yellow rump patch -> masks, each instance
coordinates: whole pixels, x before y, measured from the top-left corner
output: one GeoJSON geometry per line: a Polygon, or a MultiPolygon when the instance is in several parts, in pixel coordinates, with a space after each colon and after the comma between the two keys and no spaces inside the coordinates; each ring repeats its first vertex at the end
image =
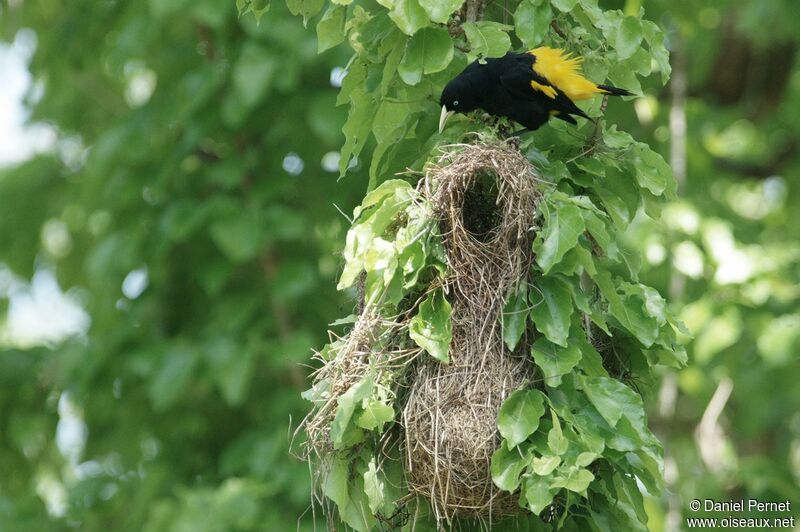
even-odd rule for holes
{"type": "MultiPolygon", "coordinates": [[[[591,98],[594,95],[602,92],[595,84],[582,76],[580,69],[583,58],[579,57],[573,57],[562,50],[548,47],[540,47],[529,51],[537,58],[532,69],[538,74],[546,79],[549,83],[563,92],[573,101],[591,98]]],[[[533,85],[537,82],[531,82],[535,90],[539,84],[533,85]]],[[[555,95],[555,91],[550,88],[553,94],[552,99],[555,95]]]]}
{"type": "Polygon", "coordinates": [[[557,91],[553,87],[541,84],[535,81],[530,81],[531,85],[533,89],[539,91],[543,93],[547,96],[552,99],[556,99],[557,91]]]}

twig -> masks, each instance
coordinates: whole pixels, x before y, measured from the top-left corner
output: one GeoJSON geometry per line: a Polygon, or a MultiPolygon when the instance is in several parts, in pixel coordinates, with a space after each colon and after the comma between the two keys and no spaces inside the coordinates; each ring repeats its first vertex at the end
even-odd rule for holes
{"type": "Polygon", "coordinates": [[[600,109],[601,116],[596,120],[593,132],[586,144],[586,148],[590,150],[594,149],[594,148],[601,137],[602,130],[601,128],[602,124],[603,116],[606,110],[608,103],[608,96],[607,94],[603,96],[603,98],[600,109]]]}
{"type": "Polygon", "coordinates": [[[462,23],[460,12],[454,15],[447,25],[448,33],[454,38],[458,37],[464,33],[464,31],[461,25],[462,23]]]}
{"type": "Polygon", "coordinates": [[[555,32],[557,34],[564,40],[568,40],[568,37],[566,33],[563,29],[561,29],[559,25],[555,19],[552,19],[550,25],[551,27],[555,32]]]}
{"type": "Polygon", "coordinates": [[[475,22],[479,20],[482,16],[485,5],[484,0],[467,0],[465,6],[465,17],[467,22],[475,22]]]}
{"type": "Polygon", "coordinates": [[[725,443],[724,432],[719,423],[719,419],[733,391],[733,381],[728,377],[724,377],[720,381],[695,431],[695,438],[702,459],[708,469],[714,472],[718,472],[725,466],[721,451],[725,443]]]}

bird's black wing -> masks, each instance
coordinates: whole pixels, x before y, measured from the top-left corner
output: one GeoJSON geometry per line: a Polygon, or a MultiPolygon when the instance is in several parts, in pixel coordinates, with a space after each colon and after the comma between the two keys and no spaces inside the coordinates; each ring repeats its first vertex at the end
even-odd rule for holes
{"type": "MultiPolygon", "coordinates": [[[[534,76],[538,76],[533,69],[534,58],[528,54],[514,54],[510,59],[503,62],[502,67],[503,70],[499,77],[500,83],[513,97],[528,100],[534,99],[536,93],[531,85],[531,81],[535,81],[534,76]]],[[[513,55],[509,54],[506,57],[513,55]]]]}
{"type": "Polygon", "coordinates": [[[587,115],[561,90],[535,71],[533,67],[535,60],[534,56],[530,54],[515,54],[504,66],[504,71],[499,77],[501,85],[515,98],[540,102],[544,101],[547,107],[554,111],[554,116],[575,124],[574,119],[566,115],[575,115],[590,119],[587,115]]]}

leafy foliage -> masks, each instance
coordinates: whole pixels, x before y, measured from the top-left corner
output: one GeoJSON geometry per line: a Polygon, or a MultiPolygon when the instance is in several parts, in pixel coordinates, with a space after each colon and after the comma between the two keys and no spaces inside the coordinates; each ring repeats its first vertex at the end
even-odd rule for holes
{"type": "MultiPolygon", "coordinates": [[[[534,273],[506,301],[503,336],[510,350],[529,344],[540,373],[528,389],[545,397],[535,429],[536,406],[523,425],[504,415],[502,431],[521,441],[511,450],[503,444],[492,467],[500,487],[520,489],[520,504],[558,525],[607,530],[658,530],[695,497],[797,500],[798,325],[797,282],[798,159],[791,149],[800,102],[795,86],[798,20],[791,0],[650,1],[644,21],[637,1],[570,0],[525,0],[487,6],[482,20],[456,24],[461,2],[431,0],[235,2],[169,0],[132,3],[11,2],[1,8],[0,38],[10,42],[21,28],[33,28],[38,40],[30,68],[43,92],[28,99],[33,119],[55,126],[56,148],[17,167],[0,169],[0,261],[23,280],[42,268],[52,269],[92,318],[87,334],[57,346],[15,345],[2,330],[0,354],[0,521],[5,529],[268,530],[311,527],[306,468],[286,459],[286,419],[300,417],[306,407],[295,397],[304,384],[308,345],[321,345],[324,324],[355,297],[353,289],[332,292],[344,223],[330,202],[351,210],[370,175],[370,190],[406,166],[419,170],[436,145],[461,140],[463,132],[484,129],[480,116],[454,118],[442,138],[434,135],[440,87],[473,57],[553,44],[584,56],[587,75],[644,94],[634,105],[611,101],[606,111],[611,127],[582,124],[577,130],[550,123],[522,146],[552,184],[542,205],[534,273]],[[673,71],[687,75],[687,174],[679,201],[660,155],[682,143],[669,118],[681,109],[661,87],[673,71]],[[649,417],[674,466],[668,492],[658,486],[660,450],[647,428],[638,394],[664,378],[649,417]],[[712,396],[728,381],[733,391],[714,428],[714,451],[710,458],[695,430],[712,396]],[[64,454],[55,437],[67,407],[76,410],[89,435],[79,455],[64,454]],[[572,308],[556,325],[534,314],[542,285],[559,295],[553,308],[572,308]],[[130,273],[145,270],[149,282],[139,297],[127,298],[119,288],[130,273]],[[324,157],[328,169],[345,139],[338,184],[315,164],[324,157]],[[300,175],[287,174],[283,163],[290,151],[306,164],[300,175]],[[334,84],[343,65],[348,73],[336,108],[334,84]],[[675,309],[695,338],[691,340],[668,309],[675,309]],[[154,92],[133,97],[150,79],[154,92]],[[677,51],[672,65],[665,44],[677,51]],[[317,30],[317,44],[303,23],[317,30]]],[[[373,459],[372,437],[390,430],[398,410],[380,384],[351,407],[341,444],[359,439],[365,454],[332,462],[322,488],[350,527],[364,529],[395,513],[402,471],[373,459]]],[[[395,257],[390,286],[374,275],[376,298],[401,282],[400,296],[430,283],[444,263],[434,234],[421,253],[386,227],[378,258],[395,257]]],[[[14,302],[0,269],[0,319],[14,315],[14,302]]],[[[599,116],[600,100],[581,104],[591,116],[599,116]]],[[[326,392],[318,388],[304,395],[313,400],[326,392]]],[[[543,526],[527,517],[519,527],[543,526]]]]}
{"type": "MultiPolygon", "coordinates": [[[[678,364],[685,359],[675,337],[678,324],[656,291],[638,282],[639,264],[619,240],[638,210],[657,216],[662,199],[674,196],[675,185],[669,168],[660,155],[614,126],[587,124],[579,132],[591,137],[587,144],[556,123],[521,144],[550,185],[541,203],[542,225],[534,244],[536,264],[530,273],[532,281],[508,296],[503,319],[505,344],[514,349],[530,325],[542,335],[531,347],[531,355],[543,374],[542,383],[512,393],[500,412],[497,425],[505,443],[497,450],[491,470],[497,487],[511,492],[522,486],[520,503],[537,515],[553,503],[562,510],[561,521],[585,519],[572,508],[578,499],[568,493],[589,499],[593,514],[623,517],[631,528],[643,526],[644,512],[640,497],[621,507],[604,485],[639,478],[656,494],[660,483],[661,447],[646,426],[643,404],[637,393],[617,379],[632,371],[649,379],[652,365],[667,362],[678,364]]],[[[586,57],[586,73],[636,92],[642,90],[635,74],[650,75],[652,57],[666,79],[669,67],[660,33],[651,23],[619,11],[602,11],[593,0],[521,2],[514,10],[516,27],[492,20],[490,11],[483,20],[450,19],[462,5],[409,1],[349,5],[344,15],[344,34],[333,33],[331,5],[317,28],[323,50],[343,36],[354,52],[337,102],[349,105],[340,170],[343,176],[353,159],[366,157],[373,137],[369,193],[355,213],[345,249],[345,267],[338,288],[352,286],[365,271],[365,304],[387,306],[391,315],[406,296],[414,296],[421,274],[427,282],[445,269],[441,246],[430,209],[404,180],[379,181],[402,167],[421,168],[436,146],[479,124],[462,121],[442,138],[434,134],[435,98],[444,83],[470,60],[503,55],[519,39],[524,45],[555,44],[586,57]],[[545,31],[554,16],[561,33],[545,31]],[[455,21],[458,31],[439,26],[455,21]]],[[[445,364],[451,339],[450,306],[439,288],[420,298],[409,330],[410,339],[445,364]]],[[[373,515],[382,497],[373,478],[367,487],[358,471],[351,471],[347,484],[332,496],[344,521],[360,531],[372,524],[353,518],[369,499],[373,515]]],[[[331,434],[335,448],[346,448],[354,405],[370,396],[362,381],[341,398],[331,434]]],[[[349,447],[359,463],[368,462],[373,443],[364,447],[362,434],[349,447]]],[[[599,102],[591,102],[588,112],[597,114],[599,102]]]]}
{"type": "MultiPolygon", "coordinates": [[[[258,25],[252,15],[238,16],[233,2],[152,1],[148,2],[50,4],[26,3],[2,6],[1,39],[22,39],[31,27],[38,33],[30,71],[42,90],[32,109],[32,118],[52,125],[57,136],[55,148],[17,167],[0,169],[0,262],[25,280],[38,268],[51,270],[92,318],[88,332],[56,346],[16,346],[5,321],[6,285],[0,290],[0,466],[4,470],[0,499],[0,528],[7,530],[181,530],[281,530],[293,527],[308,505],[310,482],[304,465],[288,458],[287,422],[303,415],[306,402],[296,396],[306,384],[302,366],[310,345],[324,342],[324,328],[343,303],[333,286],[346,221],[331,203],[350,209],[362,196],[367,171],[352,169],[353,179],[340,184],[319,162],[338,153],[344,113],[335,107],[336,89],[330,83],[331,70],[347,61],[339,51],[317,56],[314,39],[284,6],[274,4],[258,25]],[[85,446],[63,456],[65,434],[86,435],[85,446]],[[127,291],[129,276],[147,279],[139,294],[127,291]]],[[[382,405],[368,402],[366,412],[354,412],[355,422],[376,429],[387,413],[382,405]]],[[[55,308],[44,326],[57,325],[65,317],[55,308]]],[[[314,529],[310,518],[301,522],[301,530],[314,529]]],[[[246,3],[255,12],[264,2],[246,3]]],[[[20,296],[30,293],[20,280],[20,296]]]]}
{"type": "Polygon", "coordinates": [[[797,469],[790,456],[797,437],[790,427],[800,396],[788,377],[798,371],[797,335],[789,324],[797,314],[797,292],[790,289],[798,275],[797,260],[798,227],[792,223],[799,209],[797,152],[784,152],[788,141],[798,135],[798,123],[793,117],[800,101],[781,79],[768,79],[749,93],[740,89],[753,82],[753,74],[738,76],[729,86],[721,81],[727,73],[738,71],[745,54],[755,53],[754,59],[762,65],[778,65],[792,79],[796,79],[798,64],[796,58],[798,22],[783,0],[765,2],[720,2],[699,11],[689,4],[648,3],[648,13],[672,21],[673,80],[682,75],[687,89],[683,105],[649,88],[649,102],[654,103],[652,120],[632,120],[626,129],[638,139],[679,156],[682,144],[686,149],[681,197],[664,208],[659,224],[645,219],[635,221],[626,239],[643,254],[642,281],[662,291],[695,339],[678,334],[688,351],[688,364],[683,370],[663,372],[659,395],[670,399],[651,403],[650,416],[670,462],[675,464],[669,495],[661,498],[661,504],[648,504],[652,524],[660,526],[669,519],[696,515],[674,505],[698,492],[722,498],[735,493],[774,500],[797,497],[797,469]],[[731,394],[717,419],[705,418],[709,432],[696,432],[701,419],[728,384],[731,394]],[[685,118],[687,127],[683,135],[669,115],[685,118]]]}

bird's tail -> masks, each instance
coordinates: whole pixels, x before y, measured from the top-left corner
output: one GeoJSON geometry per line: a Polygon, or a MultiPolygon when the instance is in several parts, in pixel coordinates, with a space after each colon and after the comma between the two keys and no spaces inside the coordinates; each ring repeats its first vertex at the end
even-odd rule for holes
{"type": "Polygon", "coordinates": [[[623,89],[607,85],[597,85],[597,88],[604,94],[618,96],[630,96],[634,95],[630,91],[623,89]]]}

